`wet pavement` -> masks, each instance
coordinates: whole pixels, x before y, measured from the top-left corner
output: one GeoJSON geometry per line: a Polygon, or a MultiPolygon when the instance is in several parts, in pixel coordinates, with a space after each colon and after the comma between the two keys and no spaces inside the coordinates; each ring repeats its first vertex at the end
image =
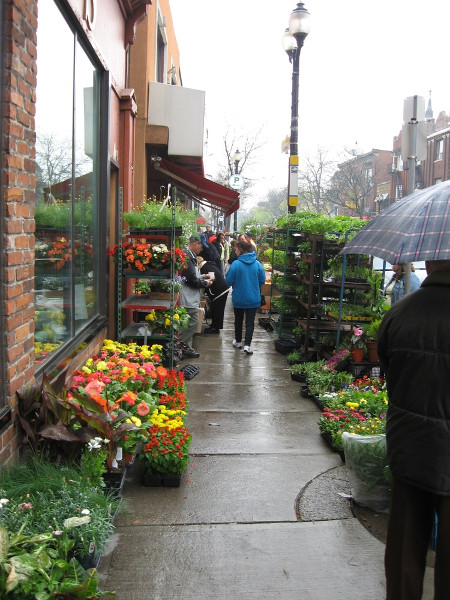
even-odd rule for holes
{"type": "MultiPolygon", "coordinates": [[[[244,599],[321,600],[383,600],[385,593],[383,558],[385,546],[367,531],[354,516],[347,498],[350,489],[340,457],[329,449],[319,434],[317,423],[320,412],[312,402],[300,396],[298,383],[292,381],[285,356],[274,350],[275,335],[266,331],[256,322],[251,357],[233,348],[233,315],[230,298],[227,305],[225,327],[220,334],[198,335],[193,342],[201,358],[187,361],[200,367],[200,372],[186,384],[189,406],[189,427],[193,436],[190,461],[179,488],[142,487],[138,462],[130,469],[122,492],[123,500],[116,521],[116,531],[109,541],[99,566],[101,589],[116,590],[118,600],[244,599]]],[[[423,600],[432,599],[430,589],[433,570],[428,567],[423,600]]]]}

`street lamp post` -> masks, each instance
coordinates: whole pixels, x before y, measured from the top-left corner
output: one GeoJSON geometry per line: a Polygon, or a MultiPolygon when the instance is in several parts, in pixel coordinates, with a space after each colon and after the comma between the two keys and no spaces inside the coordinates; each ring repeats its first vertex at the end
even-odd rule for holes
{"type": "MultiPolygon", "coordinates": [[[[239,175],[239,164],[242,158],[242,154],[237,148],[232,158],[233,158],[235,171],[235,175],[239,175]]],[[[237,211],[237,209],[234,213],[234,231],[236,234],[237,230],[237,220],[238,216],[237,211]]]]}
{"type": "Polygon", "coordinates": [[[290,140],[289,175],[288,184],[288,213],[295,213],[298,202],[298,112],[299,90],[299,64],[300,52],[306,37],[310,31],[310,14],[304,7],[304,2],[298,2],[296,7],[290,15],[289,24],[289,28],[285,32],[283,36],[283,47],[289,57],[289,59],[293,66],[292,79],[292,94],[291,117],[290,140]]]}

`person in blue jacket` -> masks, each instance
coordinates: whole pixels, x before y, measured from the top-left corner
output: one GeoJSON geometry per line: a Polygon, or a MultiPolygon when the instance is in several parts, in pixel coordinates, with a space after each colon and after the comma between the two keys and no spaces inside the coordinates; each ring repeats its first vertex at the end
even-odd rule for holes
{"type": "Polygon", "coordinates": [[[251,344],[254,328],[254,323],[257,309],[261,306],[261,287],[265,282],[265,273],[261,263],[257,260],[253,245],[247,241],[239,241],[236,245],[236,252],[237,258],[231,265],[225,277],[227,284],[232,286],[232,297],[235,319],[235,339],[233,343],[234,348],[242,349],[242,334],[244,318],[245,315],[245,326],[244,349],[244,354],[254,354],[251,348],[251,344]]]}

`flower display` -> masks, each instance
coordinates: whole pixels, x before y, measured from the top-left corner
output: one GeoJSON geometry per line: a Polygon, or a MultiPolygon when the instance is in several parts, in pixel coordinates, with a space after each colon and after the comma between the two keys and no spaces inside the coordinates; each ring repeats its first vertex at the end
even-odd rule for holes
{"type": "Polygon", "coordinates": [[[365,435],[385,433],[386,414],[388,403],[387,393],[384,382],[380,379],[370,379],[365,376],[336,392],[331,392],[321,395],[320,399],[326,406],[318,423],[321,432],[326,433],[330,436],[334,446],[339,450],[343,450],[342,437],[343,431],[365,435]]]}
{"type": "Polygon", "coordinates": [[[164,333],[167,329],[171,328],[176,331],[187,327],[190,319],[189,315],[184,307],[175,307],[172,309],[167,311],[157,310],[153,310],[147,314],[145,318],[152,333],[164,333]]]}
{"type": "Polygon", "coordinates": [[[100,354],[87,360],[84,366],[73,374],[68,401],[80,419],[84,420],[103,438],[108,438],[108,450],[107,467],[111,469],[118,446],[127,453],[135,451],[138,443],[152,444],[152,461],[165,466],[165,472],[179,474],[185,469],[190,441],[190,435],[185,426],[185,419],[187,407],[185,382],[183,372],[178,373],[173,369],[167,369],[159,364],[161,346],[139,346],[135,344],[123,344],[106,339],[100,354]],[[164,458],[170,452],[170,459],[164,458]]]}
{"type": "MultiPolygon", "coordinates": [[[[175,248],[172,252],[164,243],[158,243],[136,242],[126,241],[121,244],[120,249],[122,255],[124,268],[135,269],[141,272],[152,269],[160,271],[170,269],[172,261],[176,270],[180,270],[186,261],[186,255],[184,251],[179,248],[175,248]]],[[[116,257],[119,251],[119,246],[116,244],[109,252],[110,256],[116,257]]]]}

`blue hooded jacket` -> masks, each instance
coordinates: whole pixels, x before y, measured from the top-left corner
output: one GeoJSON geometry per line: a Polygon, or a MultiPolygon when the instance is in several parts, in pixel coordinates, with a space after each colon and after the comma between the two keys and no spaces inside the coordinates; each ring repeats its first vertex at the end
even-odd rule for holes
{"type": "Polygon", "coordinates": [[[232,263],[226,275],[226,282],[232,286],[232,300],[234,308],[258,308],[261,304],[261,295],[260,288],[265,282],[265,273],[261,264],[256,258],[255,251],[250,253],[242,254],[232,263]]]}

